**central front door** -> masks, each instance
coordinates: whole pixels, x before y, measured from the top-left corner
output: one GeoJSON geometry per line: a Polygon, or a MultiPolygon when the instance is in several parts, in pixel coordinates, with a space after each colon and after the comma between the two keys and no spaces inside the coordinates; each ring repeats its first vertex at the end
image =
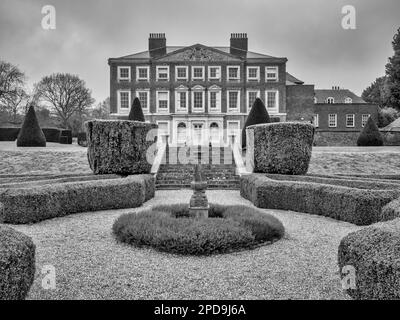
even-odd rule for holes
{"type": "Polygon", "coordinates": [[[203,136],[204,124],[202,123],[193,123],[192,132],[192,141],[193,145],[201,145],[203,141],[203,136]]]}

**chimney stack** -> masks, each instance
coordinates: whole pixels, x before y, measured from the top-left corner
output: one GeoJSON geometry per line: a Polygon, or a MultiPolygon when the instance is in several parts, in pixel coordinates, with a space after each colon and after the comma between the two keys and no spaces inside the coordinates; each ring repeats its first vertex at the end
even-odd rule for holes
{"type": "Polygon", "coordinates": [[[165,33],[150,33],[149,38],[149,48],[150,57],[152,58],[156,58],[162,56],[166,54],[166,40],[165,33]]]}
{"type": "Polygon", "coordinates": [[[230,44],[230,53],[241,57],[246,57],[246,56],[248,49],[248,42],[247,33],[231,33],[230,44]]]}

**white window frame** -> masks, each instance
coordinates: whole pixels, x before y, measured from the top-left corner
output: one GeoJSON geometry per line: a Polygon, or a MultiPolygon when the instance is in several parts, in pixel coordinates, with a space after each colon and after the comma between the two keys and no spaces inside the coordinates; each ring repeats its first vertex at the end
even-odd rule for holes
{"type": "Polygon", "coordinates": [[[349,127],[354,128],[355,126],[355,114],[346,114],[346,127],[349,127]],[[350,118],[351,117],[352,119],[352,125],[348,125],[348,121],[350,118]]]}
{"type": "Polygon", "coordinates": [[[266,108],[269,113],[279,113],[279,90],[266,90],[265,93],[265,104],[266,108]],[[268,107],[268,93],[270,92],[275,92],[275,107],[273,108],[268,107]]]}
{"type": "Polygon", "coordinates": [[[187,113],[188,111],[189,99],[189,94],[188,88],[184,87],[180,87],[175,90],[175,111],[178,113],[187,113]],[[185,108],[181,108],[180,103],[180,95],[181,93],[185,93],[186,101],[186,106],[185,108]]]}
{"type": "MultiPolygon", "coordinates": [[[[158,125],[161,123],[167,123],[167,134],[169,135],[168,140],[169,144],[171,141],[171,137],[170,124],[170,120],[157,120],[156,123],[158,125]]],[[[156,135],[160,138],[158,138],[158,143],[161,143],[162,142],[162,138],[161,140],[160,137],[159,133],[156,135]]]]}
{"type": "Polygon", "coordinates": [[[208,112],[211,113],[220,113],[221,111],[221,104],[222,92],[220,87],[214,86],[216,87],[210,87],[208,90],[208,112]],[[216,94],[216,100],[217,108],[213,109],[211,109],[211,92],[217,93],[216,94]]]}
{"type": "Polygon", "coordinates": [[[191,109],[192,113],[204,113],[205,111],[205,88],[201,86],[196,86],[192,88],[191,93],[191,101],[192,107],[191,109]],[[197,108],[194,108],[194,93],[196,92],[201,92],[202,94],[202,107],[201,109],[197,108]]]}
{"type": "Polygon", "coordinates": [[[169,90],[157,90],[156,93],[156,101],[157,113],[167,114],[170,113],[170,94],[169,90]],[[167,94],[167,108],[165,109],[160,109],[159,106],[159,95],[160,93],[164,93],[166,92],[167,94]]]}
{"type": "Polygon", "coordinates": [[[126,90],[127,89],[123,90],[117,90],[117,105],[118,113],[120,114],[129,113],[132,102],[132,95],[131,90],[126,90]],[[121,108],[121,93],[124,93],[122,92],[128,93],[128,108],[121,108]]]}
{"type": "Polygon", "coordinates": [[[118,66],[117,69],[117,80],[120,81],[126,81],[130,82],[131,80],[131,67],[129,66],[118,66]],[[121,78],[120,74],[120,70],[123,69],[128,69],[128,77],[126,78],[121,78]]]}
{"type": "Polygon", "coordinates": [[[249,105],[250,100],[249,98],[250,92],[255,92],[257,93],[256,98],[260,98],[260,90],[250,89],[249,88],[246,92],[246,99],[247,113],[249,113],[251,109],[251,107],[249,105]]]}
{"type": "Polygon", "coordinates": [[[240,104],[241,94],[241,90],[237,89],[234,90],[232,89],[228,90],[227,91],[227,112],[230,113],[239,113],[240,111],[240,104]],[[229,93],[232,92],[237,92],[238,94],[237,101],[237,105],[235,109],[230,108],[230,102],[229,93]]]}
{"type": "Polygon", "coordinates": [[[319,114],[314,114],[313,117],[313,123],[316,128],[320,127],[319,126],[319,114]]]}
{"type": "Polygon", "coordinates": [[[328,114],[328,127],[332,128],[336,128],[337,126],[337,114],[328,114]],[[331,125],[331,121],[330,121],[331,116],[334,116],[334,125],[331,125]]]}
{"type": "Polygon", "coordinates": [[[240,81],[240,66],[236,65],[230,65],[232,66],[227,66],[227,81],[240,81]],[[229,75],[229,70],[234,68],[237,69],[237,77],[235,78],[230,78],[229,75]]]}
{"type": "Polygon", "coordinates": [[[369,114],[362,114],[361,120],[361,124],[363,128],[364,127],[368,120],[371,115],[369,114]],[[364,122],[364,118],[366,115],[366,119],[364,122]]]}
{"type": "Polygon", "coordinates": [[[258,66],[247,66],[247,71],[246,73],[248,82],[249,81],[260,81],[260,67],[258,66]],[[257,69],[257,76],[255,77],[250,77],[249,70],[251,69],[257,69]]]}
{"type": "Polygon", "coordinates": [[[208,66],[208,79],[211,80],[219,80],[220,82],[221,78],[221,66],[216,66],[212,65],[214,66],[208,66]],[[214,68],[218,69],[217,76],[218,77],[211,77],[211,69],[214,68]]]}
{"type": "Polygon", "coordinates": [[[326,103],[329,104],[334,104],[335,103],[335,99],[332,97],[327,97],[326,99],[326,103]],[[330,102],[331,101],[333,102],[330,102]]]}
{"type": "Polygon", "coordinates": [[[150,89],[139,89],[135,91],[135,95],[140,101],[139,94],[142,93],[146,93],[147,95],[147,108],[143,107],[142,102],[141,105],[142,109],[144,112],[145,113],[149,113],[150,107],[150,89]]]}
{"type": "Polygon", "coordinates": [[[165,65],[159,65],[161,66],[156,66],[156,77],[157,81],[169,81],[170,77],[170,70],[169,66],[165,65]],[[167,69],[167,78],[161,78],[159,77],[160,73],[161,72],[159,72],[161,68],[167,69]]]}
{"type": "Polygon", "coordinates": [[[351,104],[353,100],[351,99],[353,98],[347,97],[346,97],[344,102],[346,103],[344,104],[351,104]]]}
{"type": "MultiPolygon", "coordinates": [[[[240,120],[227,120],[227,140],[229,141],[231,135],[231,130],[229,126],[229,124],[233,123],[237,123],[238,124],[238,128],[237,132],[235,136],[236,137],[235,140],[239,137],[239,141],[240,140],[241,136],[241,131],[240,120]]],[[[235,141],[236,144],[238,141],[235,141]]]]}
{"type": "Polygon", "coordinates": [[[149,81],[150,79],[150,67],[148,66],[137,66],[136,69],[136,80],[139,81],[149,81]],[[147,76],[146,78],[142,78],[138,75],[140,75],[139,70],[140,69],[146,69],[147,71],[147,76]]]}
{"type": "Polygon", "coordinates": [[[192,66],[191,68],[191,72],[192,80],[196,81],[200,80],[204,81],[205,77],[205,67],[203,66],[192,66]],[[202,69],[202,77],[195,77],[194,74],[194,69],[197,68],[202,69]]]}
{"type": "Polygon", "coordinates": [[[266,66],[265,69],[265,82],[278,82],[279,80],[279,66],[266,66]],[[272,73],[267,71],[269,70],[267,69],[273,70],[271,69],[275,70],[275,77],[273,78],[268,78],[268,73],[272,73]]]}
{"type": "Polygon", "coordinates": [[[188,66],[178,65],[179,66],[175,66],[175,80],[178,81],[187,81],[189,78],[189,73],[188,66]],[[178,77],[178,69],[185,69],[186,71],[186,77],[178,77]]]}

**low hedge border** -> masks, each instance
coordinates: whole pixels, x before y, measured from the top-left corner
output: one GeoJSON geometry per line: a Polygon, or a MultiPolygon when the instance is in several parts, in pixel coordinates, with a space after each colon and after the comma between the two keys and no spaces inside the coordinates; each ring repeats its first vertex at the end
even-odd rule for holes
{"type": "Polygon", "coordinates": [[[154,197],[155,184],[153,175],[132,175],[124,178],[60,183],[55,183],[46,185],[18,188],[6,188],[0,189],[0,201],[5,206],[0,217],[0,222],[16,224],[32,223],[51,218],[63,216],[74,213],[91,211],[137,207],[141,205],[147,200],[154,197]]]}
{"type": "Polygon", "coordinates": [[[0,225],[0,300],[20,300],[25,299],[34,280],[35,272],[35,246],[31,238],[9,227],[0,225]]]}
{"type": "MultiPolygon", "coordinates": [[[[349,295],[355,299],[375,299],[379,300],[388,299],[400,299],[400,219],[395,219],[391,221],[377,224],[349,234],[341,240],[338,251],[338,262],[340,270],[345,266],[351,266],[355,268],[355,288],[346,290],[349,295]]],[[[397,211],[400,211],[400,200],[395,200],[397,203],[397,211]]],[[[341,273],[341,277],[346,276],[341,273]]]]}
{"type": "MultiPolygon", "coordinates": [[[[67,138],[61,140],[67,144],[72,144],[72,131],[68,129],[54,128],[41,128],[44,134],[47,142],[60,143],[61,136],[66,136],[67,138]]],[[[14,141],[17,139],[20,129],[19,127],[0,127],[0,141],[14,141]]]]}
{"type": "Polygon", "coordinates": [[[251,174],[242,176],[240,184],[241,196],[249,200],[256,206],[262,208],[289,210],[325,216],[359,225],[369,225],[376,222],[389,220],[398,217],[398,212],[383,212],[383,207],[400,196],[400,186],[387,190],[362,189],[331,184],[326,184],[311,182],[298,181],[278,180],[272,179],[263,174],[251,174]]]}

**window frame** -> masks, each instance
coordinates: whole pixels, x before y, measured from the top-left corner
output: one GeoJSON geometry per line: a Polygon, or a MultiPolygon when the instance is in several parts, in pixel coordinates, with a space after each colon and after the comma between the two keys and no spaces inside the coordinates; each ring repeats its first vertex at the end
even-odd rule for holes
{"type": "Polygon", "coordinates": [[[355,114],[346,114],[346,127],[349,128],[354,128],[355,126],[355,114]],[[352,125],[348,125],[349,116],[352,116],[352,125]]]}
{"type": "Polygon", "coordinates": [[[130,82],[131,80],[131,66],[117,66],[117,78],[118,82],[130,82]],[[120,73],[121,69],[128,69],[128,77],[126,78],[121,78],[121,77],[120,73]]]}
{"type": "Polygon", "coordinates": [[[205,79],[205,67],[203,66],[192,66],[191,69],[191,74],[192,72],[191,77],[192,81],[204,81],[205,79]],[[200,77],[195,77],[194,74],[194,69],[198,69],[196,68],[201,69],[202,69],[202,75],[201,79],[200,77]]]}
{"type": "Polygon", "coordinates": [[[279,66],[265,66],[265,82],[279,82],[279,66]],[[274,69],[275,71],[275,77],[273,78],[268,78],[268,73],[272,73],[267,71],[269,70],[267,69],[274,69]]]}
{"type": "Polygon", "coordinates": [[[148,107],[144,108],[142,102],[141,103],[142,111],[143,109],[144,113],[149,113],[150,109],[150,90],[148,89],[139,89],[135,91],[135,96],[140,100],[139,94],[142,93],[146,93],[147,97],[146,96],[147,102],[147,106],[148,107]]]}
{"type": "Polygon", "coordinates": [[[170,94],[169,90],[157,90],[156,93],[156,103],[157,113],[167,114],[170,113],[170,94]],[[160,93],[167,93],[167,107],[166,109],[162,108],[160,108],[159,101],[160,103],[159,96],[160,93]]]}
{"type": "Polygon", "coordinates": [[[148,66],[136,66],[136,81],[149,81],[150,79],[150,67],[148,66]],[[145,78],[141,78],[140,76],[140,72],[139,70],[142,69],[146,69],[147,71],[147,77],[145,78]]]}
{"type": "Polygon", "coordinates": [[[247,66],[247,70],[246,75],[248,81],[260,81],[260,67],[258,66],[247,66]],[[254,79],[254,77],[250,77],[250,74],[249,73],[250,69],[256,69],[257,71],[257,75],[254,79]]]}
{"type": "MultiPolygon", "coordinates": [[[[170,120],[156,120],[156,123],[158,127],[160,123],[167,123],[167,127],[168,141],[170,144],[171,140],[172,136],[171,138],[170,124],[170,120]]],[[[158,139],[158,143],[162,143],[162,139],[158,139]]],[[[157,131],[157,137],[159,137],[159,133],[157,131]]]]}
{"type": "Polygon", "coordinates": [[[130,113],[129,112],[132,102],[132,95],[131,90],[127,89],[119,89],[121,90],[117,90],[117,106],[118,114],[130,113]],[[128,93],[128,107],[126,108],[121,108],[121,93],[128,93]],[[123,111],[125,112],[122,112],[123,111]]]}
{"type": "Polygon", "coordinates": [[[279,90],[275,89],[274,90],[270,89],[265,91],[265,101],[266,101],[265,105],[268,112],[273,114],[278,113],[279,113],[279,90]],[[269,108],[268,105],[268,93],[272,93],[273,91],[275,94],[275,107],[273,108],[269,108]]]}
{"type": "Polygon", "coordinates": [[[313,123],[316,128],[320,127],[319,126],[319,114],[314,114],[313,117],[313,123]]]}
{"type": "Polygon", "coordinates": [[[251,92],[256,92],[256,98],[260,98],[260,90],[258,89],[248,89],[246,92],[246,107],[247,113],[249,113],[251,109],[249,102],[250,102],[249,96],[251,92]]]}
{"type": "Polygon", "coordinates": [[[350,97],[346,97],[344,103],[347,104],[352,104],[353,99],[350,97]]]}
{"type": "Polygon", "coordinates": [[[175,80],[178,81],[187,81],[189,78],[189,73],[188,66],[180,65],[176,66],[175,67],[175,80]],[[185,69],[186,75],[186,77],[179,77],[178,74],[178,69],[185,69]]]}
{"type": "Polygon", "coordinates": [[[331,128],[336,128],[337,126],[337,114],[328,114],[328,127],[331,128]],[[330,117],[333,116],[334,116],[334,123],[335,121],[334,125],[331,125],[331,123],[330,119],[331,121],[330,117]]]}
{"type": "Polygon", "coordinates": [[[239,113],[240,111],[240,106],[241,90],[239,89],[228,89],[227,92],[227,113],[239,113]],[[230,106],[230,93],[232,92],[236,92],[238,93],[237,98],[237,105],[235,109],[232,109],[230,106]]]}
{"type": "Polygon", "coordinates": [[[327,97],[325,102],[327,103],[325,104],[334,104],[335,102],[335,101],[334,97],[327,97]],[[331,101],[333,102],[330,102],[331,101]]]}
{"type": "Polygon", "coordinates": [[[361,124],[363,128],[364,127],[368,120],[371,115],[372,114],[362,114],[361,120],[361,124]],[[364,123],[363,117],[366,116],[368,117],[366,119],[364,123]]]}
{"type": "Polygon", "coordinates": [[[188,112],[189,100],[189,92],[188,88],[184,87],[186,88],[177,88],[175,91],[175,112],[178,113],[186,113],[188,112]],[[181,101],[180,97],[181,93],[184,93],[185,95],[185,102],[186,100],[185,108],[181,108],[181,101]]]}
{"type": "Polygon", "coordinates": [[[222,92],[221,88],[217,87],[210,87],[208,90],[208,112],[211,113],[219,113],[221,112],[222,96],[222,92]],[[217,108],[211,108],[211,93],[216,93],[216,104],[217,108]]]}
{"type": "Polygon", "coordinates": [[[211,80],[216,80],[220,81],[221,79],[221,66],[217,66],[211,65],[213,66],[208,66],[208,79],[211,80]],[[211,69],[214,68],[218,69],[218,76],[216,77],[211,77],[211,69]]]}
{"type": "Polygon", "coordinates": [[[166,65],[159,65],[161,66],[156,66],[156,77],[157,81],[169,81],[170,77],[170,67],[166,65]],[[167,78],[162,78],[158,77],[160,76],[160,69],[164,69],[166,68],[167,70],[167,78]]]}
{"type": "Polygon", "coordinates": [[[226,67],[227,69],[227,81],[240,81],[241,77],[240,76],[240,65],[230,65],[226,67]],[[237,69],[237,77],[235,78],[230,78],[229,73],[230,69],[237,69]]]}

